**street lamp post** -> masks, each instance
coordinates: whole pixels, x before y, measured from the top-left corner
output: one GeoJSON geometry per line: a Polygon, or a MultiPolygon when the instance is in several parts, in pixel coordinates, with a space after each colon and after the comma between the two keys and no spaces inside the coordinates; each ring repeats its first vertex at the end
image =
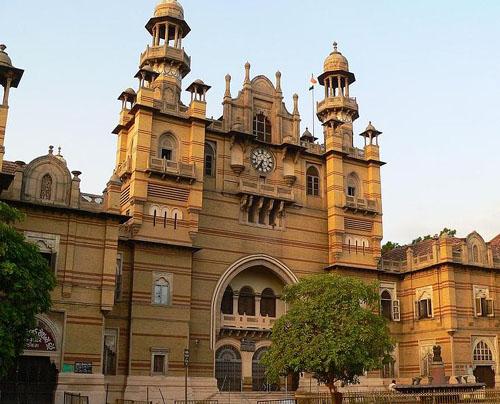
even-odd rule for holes
{"type": "Polygon", "coordinates": [[[187,396],[188,398],[187,391],[187,387],[188,369],[190,356],[190,352],[188,348],[187,348],[185,349],[184,350],[184,357],[185,377],[185,386],[184,396],[185,398],[184,403],[187,404],[187,396]]]}

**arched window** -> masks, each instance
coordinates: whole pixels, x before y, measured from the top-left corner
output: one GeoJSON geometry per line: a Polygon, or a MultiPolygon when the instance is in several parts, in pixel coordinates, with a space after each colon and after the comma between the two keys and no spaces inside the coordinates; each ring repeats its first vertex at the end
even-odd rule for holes
{"type": "Polygon", "coordinates": [[[390,293],[386,290],[384,290],[381,294],[381,314],[389,320],[392,320],[392,298],[390,293]]]}
{"type": "Polygon", "coordinates": [[[223,314],[233,314],[233,298],[234,294],[232,288],[228,286],[225,291],[223,295],[221,306],[221,310],[223,314]]]}
{"type": "Polygon", "coordinates": [[[255,316],[255,295],[253,290],[250,287],[246,286],[241,289],[239,293],[238,306],[238,313],[241,315],[245,314],[249,316],[255,316]]]}
{"type": "Polygon", "coordinates": [[[267,288],[263,290],[261,295],[260,310],[260,314],[263,316],[276,317],[276,297],[273,290],[271,288],[267,288]]]}
{"type": "Polygon", "coordinates": [[[472,248],[472,261],[475,263],[479,263],[479,250],[477,245],[473,245],[472,248]]]}
{"type": "Polygon", "coordinates": [[[40,199],[45,200],[51,200],[52,194],[52,186],[53,182],[52,178],[49,174],[45,174],[42,178],[41,182],[40,195],[40,199]]]}
{"type": "Polygon", "coordinates": [[[204,172],[205,176],[213,177],[216,173],[215,156],[216,155],[214,146],[213,145],[209,143],[205,143],[205,147],[204,168],[204,172]]]}
{"type": "Polygon", "coordinates": [[[476,345],[473,352],[473,359],[474,361],[483,362],[492,362],[493,360],[493,354],[491,350],[486,342],[481,340],[476,345]]]}
{"type": "Polygon", "coordinates": [[[241,365],[241,356],[237,349],[230,345],[226,345],[219,348],[216,352],[215,356],[216,360],[215,367],[215,376],[217,380],[218,389],[221,391],[241,391],[242,372],[241,365]]]}
{"type": "Polygon", "coordinates": [[[166,159],[168,161],[177,161],[177,140],[173,135],[169,134],[163,134],[159,140],[158,157],[162,159],[166,159]]]}
{"type": "Polygon", "coordinates": [[[346,185],[346,192],[347,196],[352,197],[359,197],[360,193],[359,185],[359,181],[357,176],[355,173],[351,173],[347,178],[346,185]]]}
{"type": "Polygon", "coordinates": [[[271,134],[271,124],[270,122],[263,113],[258,113],[260,114],[255,115],[253,125],[253,134],[257,136],[257,139],[266,142],[271,143],[272,139],[271,134]]]}
{"type": "Polygon", "coordinates": [[[168,305],[170,302],[170,284],[163,276],[155,281],[154,288],[154,304],[164,305],[168,305]]]}
{"type": "Polygon", "coordinates": [[[315,196],[319,196],[319,173],[316,167],[312,166],[310,166],[307,170],[306,174],[307,180],[307,195],[315,196]]]}

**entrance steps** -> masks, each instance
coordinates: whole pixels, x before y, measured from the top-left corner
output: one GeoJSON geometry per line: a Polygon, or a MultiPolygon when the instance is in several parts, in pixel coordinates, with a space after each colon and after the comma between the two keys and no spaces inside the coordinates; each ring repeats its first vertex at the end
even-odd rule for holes
{"type": "Polygon", "coordinates": [[[249,391],[247,392],[220,392],[214,395],[209,399],[213,400],[217,400],[219,404],[255,404],[259,401],[268,400],[279,400],[294,399],[294,392],[257,392],[249,391]]]}

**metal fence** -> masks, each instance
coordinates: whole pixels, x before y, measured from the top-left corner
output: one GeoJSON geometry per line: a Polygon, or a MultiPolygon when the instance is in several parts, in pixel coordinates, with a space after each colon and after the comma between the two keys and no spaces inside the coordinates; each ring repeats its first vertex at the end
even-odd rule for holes
{"type": "Polygon", "coordinates": [[[73,393],[69,393],[65,392],[64,395],[64,404],[89,404],[89,397],[87,396],[82,396],[81,394],[73,393]]]}
{"type": "Polygon", "coordinates": [[[190,400],[186,401],[182,400],[178,400],[174,401],[174,404],[218,404],[218,400],[190,400]]]}
{"type": "Polygon", "coordinates": [[[117,399],[116,402],[116,404],[152,404],[152,401],[141,401],[129,400],[117,399]]]}
{"type": "MultiPolygon", "coordinates": [[[[347,404],[446,404],[500,404],[500,390],[483,390],[485,389],[472,392],[465,392],[455,391],[445,392],[423,393],[406,394],[390,392],[351,392],[343,394],[342,403],[347,404]]],[[[271,400],[258,401],[258,404],[335,404],[333,399],[327,394],[308,396],[301,399],[271,400]]]]}

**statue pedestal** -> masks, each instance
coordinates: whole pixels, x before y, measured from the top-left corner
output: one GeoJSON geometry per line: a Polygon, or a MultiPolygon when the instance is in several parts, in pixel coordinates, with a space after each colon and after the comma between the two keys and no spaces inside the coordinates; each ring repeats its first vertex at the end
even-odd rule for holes
{"type": "Polygon", "coordinates": [[[432,385],[442,385],[447,383],[447,382],[445,374],[445,367],[443,362],[439,362],[432,362],[431,367],[432,385]]]}

